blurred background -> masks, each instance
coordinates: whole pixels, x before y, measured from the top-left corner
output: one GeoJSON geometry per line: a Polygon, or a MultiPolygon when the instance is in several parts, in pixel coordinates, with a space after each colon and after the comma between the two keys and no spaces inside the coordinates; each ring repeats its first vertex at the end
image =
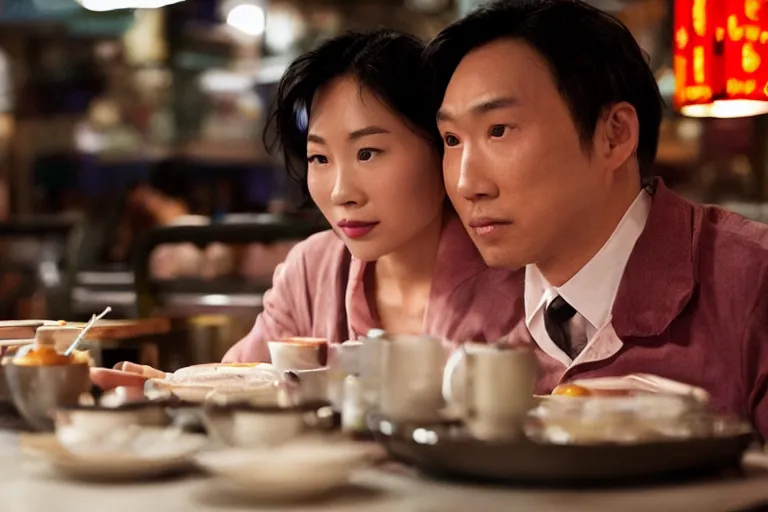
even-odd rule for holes
{"type": "MultiPolygon", "coordinates": [[[[426,39],[482,1],[457,0],[1,0],[0,5],[0,320],[36,318],[82,320],[110,305],[120,318],[170,317],[174,326],[162,343],[175,344],[164,362],[165,367],[219,359],[224,350],[251,327],[274,269],[295,242],[324,227],[312,208],[303,208],[300,191],[287,179],[280,162],[267,157],[260,136],[279,76],[292,59],[324,39],[351,29],[365,30],[384,26],[408,31],[426,39]]],[[[663,126],[656,171],[670,186],[697,201],[722,204],[758,221],[768,217],[765,142],[768,136],[763,110],[748,99],[765,100],[762,59],[768,38],[762,0],[591,0],[592,4],[623,19],[647,53],[669,107],[663,126]]],[[[113,351],[135,349],[134,344],[111,344],[113,351]]]]}

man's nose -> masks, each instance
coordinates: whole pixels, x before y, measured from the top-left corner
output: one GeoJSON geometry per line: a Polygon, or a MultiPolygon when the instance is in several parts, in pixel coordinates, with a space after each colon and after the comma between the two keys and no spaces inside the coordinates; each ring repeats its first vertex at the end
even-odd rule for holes
{"type": "Polygon", "coordinates": [[[467,200],[474,202],[482,199],[498,197],[499,192],[498,188],[489,173],[489,166],[486,158],[478,152],[474,151],[470,148],[466,148],[463,152],[460,167],[459,178],[457,187],[460,194],[467,200]]]}

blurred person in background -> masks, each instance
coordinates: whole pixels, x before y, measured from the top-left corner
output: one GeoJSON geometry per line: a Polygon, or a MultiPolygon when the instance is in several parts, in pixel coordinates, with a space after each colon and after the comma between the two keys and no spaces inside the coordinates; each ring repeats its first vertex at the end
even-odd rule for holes
{"type": "MultiPolygon", "coordinates": [[[[115,245],[111,249],[110,259],[114,261],[133,261],[131,251],[140,232],[153,227],[162,227],[192,225],[207,225],[211,222],[208,216],[194,214],[194,205],[190,203],[191,192],[190,181],[182,164],[171,159],[159,163],[151,170],[149,182],[138,184],[129,191],[126,202],[126,209],[115,245]]],[[[156,279],[199,278],[210,279],[231,274],[235,268],[235,259],[233,250],[224,244],[212,243],[202,249],[191,243],[170,243],[161,245],[154,249],[150,257],[150,275],[156,279]]]]}
{"type": "MultiPolygon", "coordinates": [[[[264,296],[264,307],[251,332],[225,355],[224,362],[270,361],[266,341],[309,335],[337,343],[356,338],[377,327],[390,332],[433,335],[448,340],[494,341],[512,330],[509,289],[519,284],[519,274],[487,267],[446,199],[441,170],[441,142],[434,123],[434,105],[425,94],[426,79],[421,58],[424,44],[410,36],[385,29],[367,34],[352,33],[332,39],[294,61],[281,79],[275,111],[270,120],[276,136],[272,149],[282,149],[289,172],[300,181],[333,229],[311,236],[294,247],[283,264],[275,271],[271,290],[264,296]]],[[[137,385],[158,371],[132,367],[127,371],[93,369],[92,379],[100,386],[137,385]]]]}

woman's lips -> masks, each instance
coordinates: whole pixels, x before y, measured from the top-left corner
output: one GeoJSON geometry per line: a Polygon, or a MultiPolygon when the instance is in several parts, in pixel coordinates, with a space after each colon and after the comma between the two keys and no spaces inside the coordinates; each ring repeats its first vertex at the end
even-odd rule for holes
{"type": "Polygon", "coordinates": [[[346,236],[351,239],[357,239],[365,236],[373,230],[379,223],[377,222],[342,221],[338,223],[339,227],[346,236]]]}

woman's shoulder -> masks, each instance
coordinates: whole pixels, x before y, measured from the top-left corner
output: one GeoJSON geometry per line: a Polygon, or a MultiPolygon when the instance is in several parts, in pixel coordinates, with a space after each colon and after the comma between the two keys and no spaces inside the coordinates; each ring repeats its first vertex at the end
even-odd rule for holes
{"type": "Polygon", "coordinates": [[[326,230],[312,235],[298,243],[290,250],[283,266],[283,271],[296,271],[300,268],[308,280],[317,277],[336,273],[331,271],[340,267],[347,256],[348,251],[342,240],[331,230],[326,230]]]}

